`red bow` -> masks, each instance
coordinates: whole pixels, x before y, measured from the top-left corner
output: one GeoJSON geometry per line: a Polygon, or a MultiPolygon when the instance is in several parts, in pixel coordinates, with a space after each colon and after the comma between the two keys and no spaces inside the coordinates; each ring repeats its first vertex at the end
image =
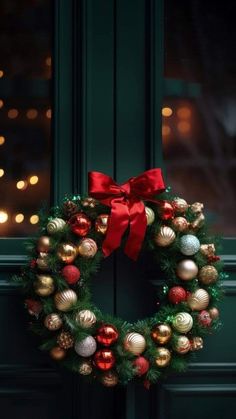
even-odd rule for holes
{"type": "Polygon", "coordinates": [[[105,256],[109,256],[114,250],[120,246],[122,237],[128,226],[130,227],[129,235],[124,249],[126,254],[132,259],[136,260],[142,245],[146,230],[147,222],[143,200],[154,201],[153,196],[165,190],[165,186],[162,177],[161,168],[149,170],[136,177],[131,178],[126,182],[119,186],[111,177],[99,172],[89,172],[89,195],[106,205],[111,207],[111,213],[109,219],[108,230],[102,248],[105,256]]]}

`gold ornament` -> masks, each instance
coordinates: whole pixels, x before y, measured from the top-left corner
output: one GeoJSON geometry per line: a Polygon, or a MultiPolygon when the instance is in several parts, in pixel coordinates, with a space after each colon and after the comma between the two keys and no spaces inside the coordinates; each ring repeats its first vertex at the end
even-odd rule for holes
{"type": "Polygon", "coordinates": [[[191,344],[187,336],[181,335],[182,336],[178,336],[175,342],[174,346],[174,350],[180,354],[186,354],[191,348],[191,344]]]}
{"type": "Polygon", "coordinates": [[[50,270],[48,264],[48,257],[47,253],[40,252],[39,256],[36,260],[36,264],[38,269],[43,271],[47,271],[50,270]]]}
{"type": "Polygon", "coordinates": [[[66,225],[66,222],[61,218],[56,218],[52,220],[47,224],[47,229],[48,233],[52,235],[54,234],[62,231],[66,225]]]}
{"type": "Polygon", "coordinates": [[[193,325],[193,319],[191,315],[189,313],[185,312],[180,312],[176,314],[173,321],[173,326],[178,332],[182,333],[186,333],[190,331],[193,325]]]}
{"type": "Polygon", "coordinates": [[[202,267],[199,272],[199,281],[200,281],[205,285],[209,285],[213,283],[215,283],[218,278],[218,273],[215,267],[211,265],[207,265],[203,267],[202,267]]]}
{"type": "Polygon", "coordinates": [[[172,226],[175,231],[180,232],[184,232],[188,229],[189,225],[188,221],[183,217],[177,217],[172,220],[172,226]]]}
{"type": "Polygon", "coordinates": [[[157,350],[157,356],[155,360],[156,363],[158,367],[166,367],[169,363],[171,359],[171,354],[169,350],[167,348],[163,347],[158,347],[157,350]]]}
{"type": "Polygon", "coordinates": [[[74,339],[72,335],[68,332],[62,331],[57,338],[57,343],[61,348],[66,350],[67,349],[72,348],[74,344],[74,339]]]}
{"type": "Polygon", "coordinates": [[[135,355],[139,355],[144,351],[146,347],[146,343],[145,338],[140,334],[135,332],[131,332],[127,334],[124,340],[124,348],[129,352],[130,352],[135,355]]]}
{"type": "Polygon", "coordinates": [[[215,307],[212,308],[208,310],[208,311],[210,315],[210,317],[214,320],[218,318],[219,316],[219,310],[215,307]]]}
{"type": "Polygon", "coordinates": [[[117,385],[118,383],[118,376],[115,372],[111,371],[106,371],[101,377],[101,381],[104,386],[109,387],[113,387],[117,385]]]}
{"type": "Polygon", "coordinates": [[[38,295],[42,297],[45,297],[51,295],[54,291],[54,282],[52,277],[47,275],[37,275],[37,279],[34,284],[35,292],[38,295]]]}
{"type": "Polygon", "coordinates": [[[175,233],[172,228],[171,228],[167,226],[162,226],[159,232],[154,239],[156,244],[159,246],[163,247],[168,246],[174,241],[176,237],[175,233]]]}
{"type": "Polygon", "coordinates": [[[165,324],[159,324],[155,326],[154,327],[151,332],[151,336],[154,342],[158,344],[165,344],[170,340],[172,333],[171,327],[167,324],[163,323],[165,324]]]}
{"type": "Polygon", "coordinates": [[[186,212],[188,208],[188,204],[187,203],[184,199],[177,197],[178,198],[174,198],[174,199],[171,204],[172,204],[173,208],[174,208],[175,212],[180,213],[184,213],[186,212]]]}
{"type": "Polygon", "coordinates": [[[193,260],[189,259],[185,259],[178,263],[176,271],[178,277],[183,280],[186,281],[194,279],[197,276],[198,272],[198,268],[196,264],[193,260]]]}
{"type": "Polygon", "coordinates": [[[202,244],[200,247],[200,252],[206,257],[210,257],[215,255],[215,246],[212,242],[212,244],[202,244]]]}
{"type": "Polygon", "coordinates": [[[93,326],[96,322],[97,320],[95,314],[90,310],[86,310],[86,309],[78,312],[76,316],[76,321],[81,327],[85,328],[89,328],[93,326]]]}
{"type": "Polygon", "coordinates": [[[97,206],[97,202],[94,198],[90,197],[85,198],[84,200],[82,200],[81,204],[82,202],[82,206],[91,208],[95,208],[96,204],[97,206]]]}
{"type": "Polygon", "coordinates": [[[63,359],[66,355],[66,351],[62,348],[59,346],[55,346],[57,347],[53,347],[50,351],[50,355],[54,360],[59,361],[63,359]]]}
{"type": "Polygon", "coordinates": [[[79,373],[82,375],[86,376],[91,374],[93,369],[92,366],[91,362],[89,361],[82,361],[80,365],[79,366],[79,373]]]}
{"type": "Polygon", "coordinates": [[[204,204],[202,203],[196,202],[190,206],[191,210],[194,214],[199,214],[203,211],[204,207],[204,204]]]}
{"type": "Polygon", "coordinates": [[[204,225],[205,217],[203,213],[200,213],[195,220],[191,223],[191,227],[194,231],[199,229],[200,228],[204,225]]]}
{"type": "Polygon", "coordinates": [[[90,258],[94,257],[97,251],[97,246],[96,242],[92,239],[88,238],[85,238],[81,240],[78,246],[78,251],[79,255],[83,257],[90,258]]]}
{"type": "Polygon", "coordinates": [[[147,221],[147,225],[150,225],[154,222],[155,218],[155,214],[153,210],[152,209],[152,208],[145,206],[145,210],[147,221]]]}
{"type": "Polygon", "coordinates": [[[60,244],[57,250],[57,255],[59,259],[63,262],[67,264],[71,264],[75,259],[77,255],[77,247],[72,243],[62,243],[64,244],[60,244]]]}
{"type": "Polygon", "coordinates": [[[108,214],[100,214],[97,218],[95,222],[95,228],[96,232],[103,234],[106,234],[108,228],[108,224],[109,216],[108,214]]]}
{"type": "Polygon", "coordinates": [[[46,253],[50,251],[51,247],[51,241],[50,237],[46,236],[42,236],[38,239],[37,248],[38,252],[41,253],[46,253]]]}
{"type": "Polygon", "coordinates": [[[57,309],[64,312],[69,311],[72,307],[77,301],[77,297],[76,293],[72,290],[71,289],[67,289],[57,293],[54,298],[55,305],[57,309]]]}
{"type": "Polygon", "coordinates": [[[58,330],[62,325],[62,320],[60,316],[56,313],[51,313],[45,317],[44,322],[45,327],[51,331],[58,330]]]}
{"type": "Polygon", "coordinates": [[[203,348],[203,339],[200,337],[193,337],[193,338],[190,343],[191,343],[191,347],[190,350],[193,351],[199,350],[203,348]]]}
{"type": "Polygon", "coordinates": [[[206,309],[209,304],[209,296],[208,292],[204,289],[199,288],[191,294],[189,296],[187,299],[188,306],[193,310],[197,310],[198,311],[206,309]]]}

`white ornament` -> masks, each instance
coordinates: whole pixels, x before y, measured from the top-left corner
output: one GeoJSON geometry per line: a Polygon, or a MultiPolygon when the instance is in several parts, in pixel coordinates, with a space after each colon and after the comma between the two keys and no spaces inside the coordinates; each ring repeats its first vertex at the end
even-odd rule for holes
{"type": "Polygon", "coordinates": [[[66,222],[61,218],[56,218],[52,220],[47,224],[47,230],[49,234],[54,234],[63,230],[66,224],[66,222]]]}
{"type": "Polygon", "coordinates": [[[80,341],[75,343],[75,350],[77,354],[83,357],[88,357],[94,354],[96,350],[97,346],[96,341],[92,336],[87,336],[86,338],[80,341]]]}
{"type": "Polygon", "coordinates": [[[182,333],[186,333],[191,330],[191,329],[193,325],[193,319],[191,315],[189,313],[185,312],[179,312],[175,317],[173,321],[173,326],[177,331],[182,333]]]}
{"type": "Polygon", "coordinates": [[[199,251],[200,247],[200,243],[197,237],[193,235],[189,234],[185,235],[183,235],[180,240],[180,250],[182,254],[189,256],[196,254],[199,251]]]}

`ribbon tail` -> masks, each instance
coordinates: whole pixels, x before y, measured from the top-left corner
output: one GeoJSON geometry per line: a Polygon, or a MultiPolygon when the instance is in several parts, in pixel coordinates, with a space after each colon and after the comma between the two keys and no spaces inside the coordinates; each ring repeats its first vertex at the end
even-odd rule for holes
{"type": "Polygon", "coordinates": [[[124,250],[126,255],[133,260],[137,260],[139,253],[140,252],[145,235],[147,224],[147,220],[145,211],[145,207],[142,201],[138,201],[140,202],[135,202],[132,206],[130,210],[130,229],[129,236],[126,242],[125,248],[124,250]]]}

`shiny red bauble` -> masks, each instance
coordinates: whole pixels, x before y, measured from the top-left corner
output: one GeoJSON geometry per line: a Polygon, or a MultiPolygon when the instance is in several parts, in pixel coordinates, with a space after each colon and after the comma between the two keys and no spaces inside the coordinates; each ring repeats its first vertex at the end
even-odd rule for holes
{"type": "Polygon", "coordinates": [[[102,349],[98,351],[97,351],[94,356],[94,365],[99,369],[103,371],[105,371],[111,369],[114,365],[116,361],[115,357],[112,351],[108,349],[102,349]]]}
{"type": "Polygon", "coordinates": [[[158,203],[158,213],[161,219],[167,221],[165,220],[170,220],[174,218],[174,209],[171,204],[167,201],[161,201],[159,205],[158,203]]]}
{"type": "Polygon", "coordinates": [[[112,325],[108,324],[104,324],[98,329],[96,335],[96,339],[98,343],[104,346],[109,346],[115,343],[117,340],[119,336],[119,334],[116,328],[112,325]]]}
{"type": "Polygon", "coordinates": [[[202,310],[198,315],[198,321],[201,325],[205,327],[209,327],[211,325],[212,321],[212,319],[209,312],[206,310],[202,310]]]}
{"type": "Polygon", "coordinates": [[[179,286],[175,286],[171,288],[168,293],[168,297],[169,301],[173,304],[177,304],[181,302],[186,301],[187,296],[187,292],[186,291],[183,287],[179,286]]]}
{"type": "Polygon", "coordinates": [[[77,213],[70,218],[69,222],[71,229],[73,232],[75,234],[81,237],[83,237],[87,235],[91,227],[91,220],[83,213],[77,213]]]}
{"type": "Polygon", "coordinates": [[[133,363],[133,364],[136,368],[136,373],[138,376],[142,376],[143,375],[149,370],[149,366],[150,366],[149,362],[145,357],[141,356],[140,356],[138,357],[137,357],[133,363]]]}
{"type": "Polygon", "coordinates": [[[72,285],[76,283],[77,283],[80,278],[80,271],[76,266],[72,265],[66,265],[62,270],[62,275],[66,281],[67,283],[72,285]]]}

